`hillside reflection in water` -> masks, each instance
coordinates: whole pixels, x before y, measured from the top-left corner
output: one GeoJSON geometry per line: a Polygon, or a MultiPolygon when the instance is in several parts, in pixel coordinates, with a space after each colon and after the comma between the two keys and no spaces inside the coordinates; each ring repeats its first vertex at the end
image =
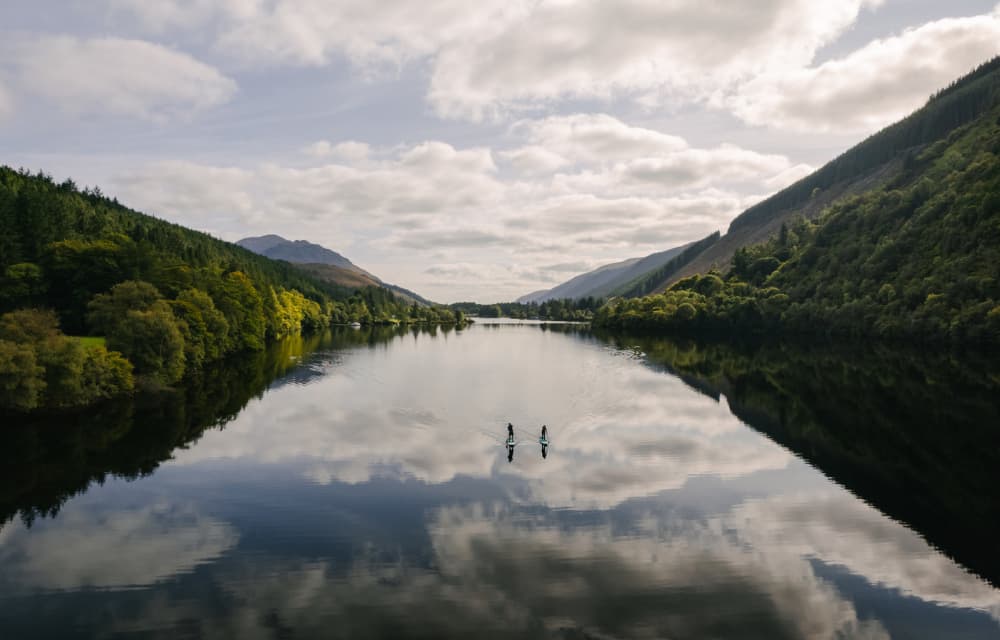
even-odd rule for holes
{"type": "Polygon", "coordinates": [[[988,366],[893,351],[856,353],[843,348],[737,347],[594,335],[579,325],[479,324],[464,330],[347,330],[308,340],[289,340],[270,351],[230,363],[175,394],[107,407],[93,415],[13,426],[5,434],[0,542],[0,634],[4,637],[424,637],[458,636],[569,637],[997,637],[1000,633],[1000,573],[992,546],[1000,521],[993,469],[997,469],[998,379],[988,366]],[[511,421],[519,441],[511,463],[503,443],[511,421]],[[544,422],[552,442],[544,458],[537,437],[544,422]]]}

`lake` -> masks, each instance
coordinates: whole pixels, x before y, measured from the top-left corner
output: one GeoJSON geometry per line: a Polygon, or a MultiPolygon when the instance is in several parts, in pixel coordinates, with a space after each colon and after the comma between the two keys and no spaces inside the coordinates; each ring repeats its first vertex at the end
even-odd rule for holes
{"type": "Polygon", "coordinates": [[[1000,371],[987,356],[922,353],[871,347],[703,344],[593,333],[584,326],[483,320],[465,329],[346,329],[307,339],[292,339],[208,371],[183,389],[109,405],[83,415],[5,421],[0,459],[0,638],[375,638],[380,637],[663,638],[1000,638],[1000,378],[1000,371]],[[511,452],[504,443],[508,421],[518,441],[511,452]],[[537,438],[544,423],[551,443],[544,451],[537,438]]]}

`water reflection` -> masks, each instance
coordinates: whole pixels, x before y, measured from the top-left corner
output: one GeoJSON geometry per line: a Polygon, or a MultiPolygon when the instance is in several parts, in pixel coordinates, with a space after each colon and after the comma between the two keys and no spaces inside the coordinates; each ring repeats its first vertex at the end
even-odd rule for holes
{"type": "Polygon", "coordinates": [[[18,522],[3,529],[0,550],[0,563],[4,568],[0,581],[25,588],[64,590],[90,587],[113,588],[144,586],[192,570],[199,565],[214,560],[236,545],[239,536],[232,526],[201,514],[193,504],[159,503],[148,506],[108,512],[70,508],[56,521],[48,520],[37,522],[31,530],[18,522]]]}
{"type": "Polygon", "coordinates": [[[1000,449],[996,446],[1000,416],[1000,377],[995,363],[988,355],[906,351],[898,349],[815,345],[809,348],[787,344],[743,345],[694,343],[605,336],[616,347],[642,350],[650,364],[675,374],[707,396],[726,400],[734,415],[811,462],[828,475],[887,514],[910,525],[995,584],[1000,583],[1000,557],[994,552],[994,541],[1000,538],[1000,487],[995,480],[1000,461],[1000,449]]]}
{"type": "Polygon", "coordinates": [[[989,376],[989,365],[912,354],[690,344],[594,335],[577,326],[496,326],[435,333],[412,330],[350,331],[286,344],[220,371],[167,398],[141,400],[61,423],[21,425],[5,431],[2,508],[8,522],[0,531],[0,634],[4,637],[467,637],[471,629],[480,637],[756,637],[779,638],[997,637],[1000,632],[1000,592],[982,577],[996,580],[992,545],[985,542],[1000,521],[990,476],[999,452],[984,444],[996,428],[998,378],[989,376]],[[507,446],[504,424],[527,431],[529,439],[507,446]]]}

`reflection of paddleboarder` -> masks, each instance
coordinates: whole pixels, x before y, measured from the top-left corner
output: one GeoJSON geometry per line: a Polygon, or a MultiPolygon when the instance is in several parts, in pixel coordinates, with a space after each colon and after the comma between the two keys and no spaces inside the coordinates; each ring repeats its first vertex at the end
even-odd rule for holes
{"type": "Polygon", "coordinates": [[[507,458],[509,463],[512,462],[516,442],[514,435],[512,423],[508,423],[507,428],[508,432],[508,436],[506,442],[506,446],[508,454],[507,458]]]}

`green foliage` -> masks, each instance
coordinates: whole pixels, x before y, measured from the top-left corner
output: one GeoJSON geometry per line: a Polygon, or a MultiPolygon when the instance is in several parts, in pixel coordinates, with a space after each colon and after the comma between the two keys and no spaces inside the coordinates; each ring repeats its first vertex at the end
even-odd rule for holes
{"type": "Polygon", "coordinates": [[[229,323],[223,313],[216,308],[213,299],[206,293],[197,289],[188,289],[180,293],[170,304],[185,342],[185,357],[188,368],[200,368],[204,362],[219,359],[225,352],[225,346],[228,342],[229,323]]]}
{"type": "Polygon", "coordinates": [[[24,309],[0,315],[0,409],[11,409],[25,411],[41,407],[52,409],[79,407],[133,391],[132,366],[119,352],[109,351],[102,345],[96,344],[85,346],[82,340],[65,336],[59,329],[58,320],[54,312],[34,309],[24,309]]]}
{"type": "Polygon", "coordinates": [[[125,281],[113,286],[108,293],[97,294],[88,304],[89,311],[87,317],[88,325],[99,332],[106,334],[112,332],[117,324],[123,321],[128,311],[133,310],[147,310],[163,298],[157,288],[148,282],[136,281],[125,281]]]}
{"type": "MultiPolygon", "coordinates": [[[[271,260],[215,238],[128,209],[94,190],[81,191],[70,181],[58,185],[48,176],[0,167],[0,313],[33,307],[53,308],[56,314],[23,318],[42,325],[8,328],[18,344],[30,343],[49,387],[37,403],[41,407],[75,406],[86,398],[97,399],[110,393],[94,376],[107,376],[113,389],[131,389],[131,372],[125,377],[122,363],[109,356],[86,353],[80,341],[66,342],[58,326],[74,334],[105,336],[110,348],[123,351],[138,375],[167,384],[232,352],[263,350],[268,339],[282,339],[338,323],[455,323],[465,319],[445,307],[409,305],[384,288],[372,287],[351,291],[310,276],[289,263],[271,260]]],[[[10,362],[28,367],[21,351],[11,349],[10,362]]]]}
{"type": "Polygon", "coordinates": [[[540,303],[520,303],[512,302],[483,305],[472,302],[461,302],[448,305],[451,309],[458,313],[487,318],[504,317],[519,319],[533,319],[557,321],[588,321],[592,319],[595,311],[605,302],[602,298],[587,297],[578,299],[568,299],[551,300],[540,303]]]}
{"type": "Polygon", "coordinates": [[[225,317],[230,328],[227,338],[227,351],[256,350],[263,349],[267,322],[265,317],[262,297],[246,274],[236,271],[226,274],[213,293],[218,307],[225,317]]]}
{"type": "Polygon", "coordinates": [[[32,309],[25,309],[3,314],[0,318],[0,338],[19,343],[35,344],[50,339],[60,336],[58,317],[50,310],[32,309]]]}
{"type": "Polygon", "coordinates": [[[106,347],[106,339],[102,336],[73,336],[80,344],[86,348],[106,347]]]}
{"type": "Polygon", "coordinates": [[[800,219],[786,226],[768,242],[736,250],[730,271],[722,279],[716,274],[694,276],[678,282],[664,294],[637,300],[613,300],[595,316],[595,325],[624,329],[700,333],[819,333],[903,340],[1000,344],[1000,213],[1000,110],[999,106],[917,154],[911,168],[883,187],[834,202],[815,223],[800,219]]]}
{"type": "MultiPolygon", "coordinates": [[[[134,366],[136,373],[147,376],[163,384],[169,384],[180,379],[184,372],[186,342],[182,333],[182,329],[170,305],[153,285],[139,281],[126,281],[112,287],[109,293],[96,295],[89,305],[88,323],[97,330],[105,334],[109,348],[122,352],[134,366]]],[[[191,348],[202,347],[197,353],[199,365],[204,359],[204,348],[196,340],[204,341],[205,335],[193,336],[191,348]]]]}
{"type": "Polygon", "coordinates": [[[45,386],[44,377],[45,369],[38,365],[34,350],[29,346],[0,339],[0,407],[21,410],[29,410],[37,407],[45,386]]]}
{"type": "Polygon", "coordinates": [[[358,290],[342,304],[335,304],[338,322],[358,322],[365,324],[391,325],[396,324],[460,324],[464,322],[464,315],[451,308],[438,305],[422,305],[404,302],[386,288],[368,287],[358,290]]]}
{"type": "Polygon", "coordinates": [[[83,405],[98,400],[103,400],[129,393],[134,390],[133,375],[133,365],[120,352],[110,351],[101,344],[84,350],[81,387],[83,394],[83,405]]]}
{"type": "Polygon", "coordinates": [[[134,366],[137,373],[145,375],[163,384],[170,384],[180,379],[184,373],[185,357],[184,351],[185,345],[183,337],[169,306],[163,301],[158,301],[146,310],[129,310],[121,321],[116,324],[108,334],[108,345],[112,348],[121,351],[134,366]]]}
{"type": "Polygon", "coordinates": [[[0,308],[12,308],[32,306],[40,303],[46,292],[47,286],[42,270],[37,264],[27,262],[8,265],[0,281],[0,308]]]}

